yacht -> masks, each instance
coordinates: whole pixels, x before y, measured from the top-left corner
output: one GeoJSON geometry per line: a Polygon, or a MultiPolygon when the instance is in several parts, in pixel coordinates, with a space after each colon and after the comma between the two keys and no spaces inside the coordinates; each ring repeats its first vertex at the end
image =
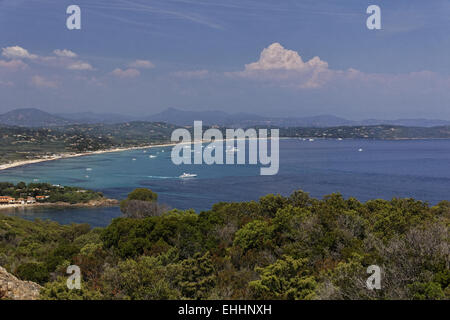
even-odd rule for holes
{"type": "Polygon", "coordinates": [[[178,177],[180,178],[190,178],[197,177],[197,174],[183,173],[183,174],[178,177]]]}

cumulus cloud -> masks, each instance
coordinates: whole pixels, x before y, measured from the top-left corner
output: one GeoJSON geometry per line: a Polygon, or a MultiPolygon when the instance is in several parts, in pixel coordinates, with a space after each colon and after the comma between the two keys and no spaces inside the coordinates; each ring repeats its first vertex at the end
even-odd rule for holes
{"type": "MultiPolygon", "coordinates": [[[[61,68],[78,71],[91,70],[95,69],[87,62],[74,60],[79,56],[74,52],[67,49],[57,49],[53,51],[54,55],[44,56],[39,56],[35,54],[31,54],[28,50],[18,46],[9,46],[11,47],[2,48],[2,55],[7,58],[12,60],[8,62],[0,62],[0,67],[13,66],[19,67],[18,61],[27,59],[31,60],[33,64],[36,64],[50,67],[61,68]]],[[[19,66],[23,68],[24,66],[23,62],[19,62],[23,64],[19,66]]]]}
{"type": "Polygon", "coordinates": [[[116,69],[111,72],[111,73],[113,76],[121,78],[134,78],[139,76],[140,75],[140,71],[136,69],[132,68],[127,69],[123,70],[119,68],[116,69]]]}
{"type": "Polygon", "coordinates": [[[321,61],[319,57],[315,57],[307,62],[303,62],[301,56],[296,51],[285,49],[280,43],[274,43],[263,50],[258,61],[253,63],[247,64],[245,67],[245,71],[264,70],[289,70],[302,71],[314,68],[328,68],[328,63],[321,61]]]}
{"type": "Polygon", "coordinates": [[[41,76],[36,75],[31,78],[31,82],[35,87],[42,88],[56,88],[58,87],[58,83],[55,81],[49,80],[41,76]]]}
{"type": "Polygon", "coordinates": [[[243,71],[227,73],[228,75],[266,81],[273,81],[284,82],[286,86],[289,82],[290,83],[301,88],[316,88],[321,86],[328,81],[332,75],[332,71],[328,68],[328,63],[322,60],[317,56],[305,62],[299,54],[295,51],[286,49],[279,43],[273,43],[261,52],[259,60],[250,64],[246,64],[243,71]]]}
{"type": "Polygon", "coordinates": [[[154,68],[155,66],[151,61],[145,60],[136,60],[132,62],[128,65],[130,68],[139,69],[147,69],[154,68]]]}
{"type": "Polygon", "coordinates": [[[72,51],[66,49],[60,50],[61,49],[57,49],[53,51],[54,54],[59,57],[70,58],[76,58],[77,56],[77,54],[72,51]]]}
{"type": "Polygon", "coordinates": [[[190,78],[204,78],[208,76],[209,75],[209,71],[204,69],[200,70],[184,71],[179,71],[171,74],[177,77],[184,78],[192,79],[190,78]]]}
{"type": "Polygon", "coordinates": [[[14,46],[10,47],[2,48],[2,55],[7,58],[12,59],[34,59],[38,58],[38,56],[34,54],[30,54],[27,50],[19,46],[14,46]]]}

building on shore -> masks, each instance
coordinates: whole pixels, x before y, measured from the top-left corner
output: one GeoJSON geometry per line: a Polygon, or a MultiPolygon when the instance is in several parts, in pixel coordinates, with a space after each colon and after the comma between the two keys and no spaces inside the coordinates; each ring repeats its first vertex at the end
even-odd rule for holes
{"type": "Polygon", "coordinates": [[[27,200],[27,204],[32,204],[36,203],[36,199],[33,197],[28,197],[27,200]]]}
{"type": "Polygon", "coordinates": [[[16,199],[10,196],[0,196],[0,205],[21,204],[19,205],[32,204],[36,203],[36,199],[34,197],[28,196],[27,199],[23,198],[20,198],[16,199]]]}
{"type": "Polygon", "coordinates": [[[14,204],[16,200],[12,197],[8,196],[0,196],[0,205],[10,204],[14,204]]]}

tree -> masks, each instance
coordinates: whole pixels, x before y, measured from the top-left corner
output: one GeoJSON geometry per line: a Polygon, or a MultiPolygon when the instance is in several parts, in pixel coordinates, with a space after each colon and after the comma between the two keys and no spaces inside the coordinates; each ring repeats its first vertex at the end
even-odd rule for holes
{"type": "Polygon", "coordinates": [[[283,259],[279,259],[275,263],[264,268],[257,268],[257,272],[260,273],[260,280],[252,281],[248,284],[253,293],[254,298],[259,299],[289,299],[306,300],[315,298],[315,290],[318,284],[307,268],[307,259],[295,259],[289,256],[284,256],[283,259]]]}
{"type": "Polygon", "coordinates": [[[158,196],[156,193],[152,192],[152,190],[144,188],[138,188],[136,189],[130,193],[128,195],[127,199],[130,200],[148,201],[151,202],[157,201],[158,196]]]}

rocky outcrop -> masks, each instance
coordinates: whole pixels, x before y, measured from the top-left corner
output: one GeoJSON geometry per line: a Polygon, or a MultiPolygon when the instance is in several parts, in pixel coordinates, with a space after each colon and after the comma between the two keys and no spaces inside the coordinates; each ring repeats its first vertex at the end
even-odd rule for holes
{"type": "Polygon", "coordinates": [[[35,300],[39,299],[39,295],[41,286],[36,283],[28,281],[21,281],[11,274],[7,272],[4,268],[0,267],[0,299],[23,300],[35,300]]]}

